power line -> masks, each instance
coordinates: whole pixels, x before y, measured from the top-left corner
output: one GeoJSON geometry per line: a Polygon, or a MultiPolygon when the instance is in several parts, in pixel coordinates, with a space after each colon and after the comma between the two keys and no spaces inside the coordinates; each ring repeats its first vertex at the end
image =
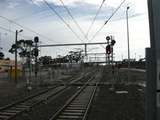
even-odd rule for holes
{"type": "MultiPolygon", "coordinates": [[[[0,29],[1,29],[8,32],[15,34],[15,31],[13,31],[9,29],[5,28],[1,26],[0,25],[0,29]]],[[[30,37],[29,36],[25,36],[20,34],[18,35],[24,38],[30,39],[30,37]]],[[[44,41],[44,43],[45,43],[45,42],[44,41]]]]}
{"type": "Polygon", "coordinates": [[[100,12],[103,5],[105,1],[106,0],[103,0],[101,4],[96,13],[95,18],[94,16],[93,20],[90,25],[85,36],[87,37],[93,25],[94,24],[97,17],[100,12]]]}
{"type": "MultiPolygon", "coordinates": [[[[0,29],[2,29],[3,30],[14,34],[16,32],[9,29],[5,28],[1,26],[0,25],[0,29]]],[[[24,38],[29,38],[29,37],[21,35],[18,36],[22,36],[24,38]]]]}
{"type": "Polygon", "coordinates": [[[71,31],[79,40],[83,42],[83,41],[72,28],[63,18],[64,17],[60,16],[58,12],[45,0],[43,0],[44,2],[48,7],[49,8],[57,15],[60,19],[71,31]]]}
{"type": "Polygon", "coordinates": [[[84,32],[78,23],[75,19],[72,14],[68,8],[67,6],[66,8],[66,6],[63,1],[64,0],[59,0],[63,6],[66,10],[68,14],[69,14],[73,21],[79,29],[82,34],[83,34],[84,38],[88,39],[85,37],[86,36],[84,32]]]}
{"type": "MultiPolygon", "coordinates": [[[[5,28],[1,26],[0,25],[0,29],[1,29],[8,32],[15,34],[15,31],[13,31],[9,29],[5,28]]],[[[18,35],[21,36],[21,37],[30,39],[30,37],[24,36],[20,34],[18,35]]],[[[63,49],[59,48],[57,48],[61,51],[65,51],[63,49]]],[[[46,43],[44,41],[41,42],[46,43]]]]}
{"type": "Polygon", "coordinates": [[[45,36],[27,27],[23,26],[16,22],[7,18],[3,16],[0,16],[0,18],[4,19],[10,22],[15,24],[16,25],[21,27],[27,30],[40,36],[48,40],[54,42],[52,41],[57,42],[53,40],[52,40],[45,36]]]}
{"type": "Polygon", "coordinates": [[[95,38],[104,27],[110,20],[116,13],[124,3],[126,0],[123,0],[120,4],[111,15],[100,28],[93,36],[91,40],[90,38],[90,42],[95,38]]]}
{"type": "MultiPolygon", "coordinates": [[[[15,34],[15,31],[13,31],[9,29],[5,28],[1,26],[0,25],[0,29],[1,29],[8,32],[15,34]]],[[[30,37],[24,36],[20,34],[18,35],[24,38],[30,39],[30,37]]],[[[63,49],[59,48],[57,48],[61,51],[65,51],[63,49]]],[[[44,43],[46,42],[42,41],[40,41],[44,43]]]]}

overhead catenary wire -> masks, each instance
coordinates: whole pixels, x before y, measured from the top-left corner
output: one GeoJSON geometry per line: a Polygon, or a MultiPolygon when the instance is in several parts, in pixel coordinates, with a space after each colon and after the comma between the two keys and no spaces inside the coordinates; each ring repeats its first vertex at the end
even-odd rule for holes
{"type": "MultiPolygon", "coordinates": [[[[0,29],[1,29],[8,32],[15,34],[15,31],[5,28],[1,26],[0,25],[0,29]]],[[[24,38],[30,39],[30,37],[29,36],[25,36],[20,34],[18,35],[24,38]]],[[[57,48],[61,51],[65,51],[63,49],[59,48],[57,48]]],[[[41,42],[46,43],[44,41],[41,42]]]]}
{"type": "MultiPolygon", "coordinates": [[[[64,8],[67,10],[68,9],[65,5],[63,1],[61,3],[63,2],[63,4],[62,4],[64,8]],[[65,7],[66,7],[67,8],[65,8],[65,7]]],[[[74,19],[74,18],[70,11],[68,10],[67,12],[71,15],[73,19],[74,19]]],[[[34,0],[30,0],[33,4],[34,4],[34,0]]],[[[62,51],[63,50],[64,52],[64,50],[60,48],[58,49],[62,51]]],[[[80,26],[78,27],[82,30],[80,31],[83,31],[80,26]]],[[[50,10],[50,9],[49,8],[49,10],[50,10]]],[[[53,14],[53,13],[52,12],[52,14],[53,14]]],[[[76,20],[75,19],[75,21],[76,21],[76,20]]],[[[78,26],[78,23],[77,24],[78,26]]],[[[84,34],[85,34],[85,33],[84,32],[84,34]]]]}
{"type": "Polygon", "coordinates": [[[64,3],[63,0],[59,0],[63,6],[66,10],[69,15],[72,19],[75,24],[83,35],[85,39],[88,39],[84,36],[86,36],[84,32],[81,27],[75,19],[72,14],[68,8],[64,3]]]}
{"type": "Polygon", "coordinates": [[[88,35],[90,31],[92,28],[92,27],[94,24],[98,15],[100,12],[104,3],[105,3],[105,0],[103,0],[96,13],[96,14],[93,19],[89,27],[85,36],[88,37],[88,35]]]}
{"type": "MultiPolygon", "coordinates": [[[[15,31],[5,28],[1,26],[0,25],[0,29],[1,29],[8,32],[15,34],[15,31]]],[[[18,35],[24,38],[30,39],[32,37],[30,36],[25,36],[20,34],[18,35]]],[[[46,43],[44,41],[41,42],[46,43]]]]}
{"type": "Polygon", "coordinates": [[[110,16],[100,28],[93,36],[90,40],[90,43],[94,38],[95,40],[95,38],[104,27],[111,19],[121,7],[124,3],[126,0],[123,0],[120,4],[110,16]]]}
{"type": "Polygon", "coordinates": [[[78,39],[83,42],[83,41],[78,35],[72,28],[64,19],[51,5],[45,0],[43,0],[44,2],[48,7],[50,9],[56,14],[59,18],[71,31],[77,38],[78,39]]]}
{"type": "MultiPolygon", "coordinates": [[[[79,37],[73,30],[70,26],[63,18],[64,17],[61,17],[57,11],[45,0],[43,0],[44,2],[48,7],[49,8],[58,16],[61,20],[74,34],[77,38],[83,42],[83,40],[79,38],[79,37]]],[[[68,13],[72,19],[79,29],[86,39],[88,40],[88,39],[85,34],[81,27],[80,26],[74,18],[72,14],[68,8],[66,6],[62,0],[60,0],[61,3],[68,13]]],[[[96,16],[99,14],[100,10],[99,9],[96,16]]],[[[102,4],[100,8],[101,10],[101,7],[104,5],[102,4]]],[[[104,4],[105,0],[103,0],[103,2],[104,4]]],[[[95,19],[96,21],[96,18],[95,19]]]]}
{"type": "Polygon", "coordinates": [[[1,16],[0,17],[0,18],[4,19],[10,22],[11,23],[12,23],[20,27],[22,27],[22,28],[27,30],[31,32],[36,34],[37,35],[38,35],[43,38],[47,39],[47,40],[52,42],[56,42],[56,41],[49,38],[31,29],[22,25],[18,23],[13,20],[8,19],[7,17],[1,16]]]}
{"type": "MultiPolygon", "coordinates": [[[[2,29],[3,30],[14,34],[16,32],[9,29],[5,28],[1,26],[0,25],[0,29],[2,29]]],[[[29,38],[29,36],[27,36],[19,35],[22,36],[24,38],[29,38]]]]}
{"type": "MultiPolygon", "coordinates": [[[[5,28],[1,26],[0,25],[0,29],[1,29],[8,32],[15,34],[15,31],[13,31],[9,29],[5,28]]],[[[21,35],[21,34],[18,35],[24,38],[26,38],[29,39],[27,38],[31,39],[29,37],[21,35]]],[[[59,48],[59,50],[63,51],[63,50],[59,48]]],[[[43,43],[45,43],[44,40],[43,43]]],[[[41,50],[40,49],[40,51],[41,51],[41,50]]]]}
{"type": "MultiPolygon", "coordinates": [[[[59,48],[57,48],[61,51],[65,51],[63,49],[59,48]]],[[[31,1],[34,5],[34,0],[30,0],[31,1]]]]}
{"type": "MultiPolygon", "coordinates": [[[[14,23],[16,25],[28,30],[29,31],[34,32],[32,33],[37,33],[38,34],[42,37],[43,36],[38,33],[34,31],[29,28],[23,26],[19,24],[14,21],[7,18],[3,16],[0,16],[0,18],[2,18],[10,22],[10,23],[14,23]]],[[[7,31],[14,34],[15,32],[15,31],[5,28],[1,26],[0,25],[0,29],[7,31]]],[[[30,39],[30,37],[21,35],[20,34],[18,35],[24,38],[30,39]]],[[[53,42],[53,40],[47,39],[45,40],[52,42],[53,42]]],[[[63,49],[59,48],[59,50],[64,51],[63,49]]],[[[46,43],[44,41],[41,42],[46,43]]],[[[45,37],[45,36],[44,35],[44,37],[45,37]]]]}

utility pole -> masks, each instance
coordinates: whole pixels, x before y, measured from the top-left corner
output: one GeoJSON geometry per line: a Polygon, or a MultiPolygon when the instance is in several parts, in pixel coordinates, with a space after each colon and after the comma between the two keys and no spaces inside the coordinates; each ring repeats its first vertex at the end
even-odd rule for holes
{"type": "Polygon", "coordinates": [[[110,36],[107,36],[106,38],[107,42],[106,51],[106,65],[108,60],[108,66],[110,63],[110,54],[111,50],[110,52],[111,49],[109,43],[110,38],[111,40],[110,36]]]}
{"type": "Polygon", "coordinates": [[[129,35],[129,29],[128,16],[128,11],[130,7],[127,7],[126,11],[126,15],[127,29],[127,36],[128,50],[128,75],[127,73],[128,78],[127,82],[129,82],[130,76],[130,70],[129,72],[130,66],[130,48],[129,35]]]}
{"type": "Polygon", "coordinates": [[[18,37],[18,33],[22,32],[24,30],[21,29],[20,31],[16,30],[15,37],[15,82],[17,85],[17,43],[18,39],[17,41],[18,37]]]}
{"type": "Polygon", "coordinates": [[[28,61],[29,73],[29,77],[27,85],[27,89],[30,91],[32,89],[31,82],[31,78],[32,72],[31,68],[32,70],[31,61],[31,46],[29,46],[29,56],[28,61]]]}
{"type": "Polygon", "coordinates": [[[87,56],[87,44],[83,45],[85,46],[85,56],[87,56]]]}
{"type": "Polygon", "coordinates": [[[16,46],[15,51],[15,82],[17,85],[17,40],[18,34],[18,30],[16,30],[15,37],[15,48],[16,46]]]}
{"type": "Polygon", "coordinates": [[[35,60],[35,79],[36,81],[35,81],[37,84],[37,79],[38,69],[38,62],[37,64],[38,56],[39,52],[38,47],[39,38],[37,37],[34,38],[35,46],[34,52],[35,60]]]}
{"type": "Polygon", "coordinates": [[[1,39],[2,35],[0,31],[0,53],[2,48],[1,45],[1,41],[2,37],[1,39]]]}
{"type": "Polygon", "coordinates": [[[115,41],[113,38],[113,36],[111,36],[111,57],[112,67],[113,65],[113,56],[114,58],[113,53],[114,55],[113,47],[115,43],[112,44],[113,39],[115,41]]]}

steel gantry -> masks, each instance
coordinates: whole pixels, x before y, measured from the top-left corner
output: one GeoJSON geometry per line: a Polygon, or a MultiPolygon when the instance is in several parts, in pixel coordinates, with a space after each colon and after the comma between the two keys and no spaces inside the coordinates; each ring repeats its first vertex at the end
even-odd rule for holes
{"type": "Polygon", "coordinates": [[[63,44],[52,44],[40,45],[37,47],[53,47],[66,46],[84,46],[85,56],[87,56],[87,46],[90,45],[100,45],[107,44],[107,42],[97,42],[93,43],[77,43],[63,44]]]}

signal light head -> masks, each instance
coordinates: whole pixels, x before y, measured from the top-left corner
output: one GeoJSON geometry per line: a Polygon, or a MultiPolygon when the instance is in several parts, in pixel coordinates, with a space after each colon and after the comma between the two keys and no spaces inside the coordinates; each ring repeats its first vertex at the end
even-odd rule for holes
{"type": "Polygon", "coordinates": [[[108,42],[110,40],[110,36],[107,36],[106,39],[108,42]]]}
{"type": "Polygon", "coordinates": [[[37,43],[39,42],[39,38],[37,36],[34,38],[34,42],[37,43]]]}
{"type": "Polygon", "coordinates": [[[106,47],[106,54],[111,54],[111,47],[112,46],[108,45],[106,47]]]}
{"type": "Polygon", "coordinates": [[[115,40],[114,40],[113,41],[112,39],[111,44],[113,47],[116,42],[115,40]]]}

